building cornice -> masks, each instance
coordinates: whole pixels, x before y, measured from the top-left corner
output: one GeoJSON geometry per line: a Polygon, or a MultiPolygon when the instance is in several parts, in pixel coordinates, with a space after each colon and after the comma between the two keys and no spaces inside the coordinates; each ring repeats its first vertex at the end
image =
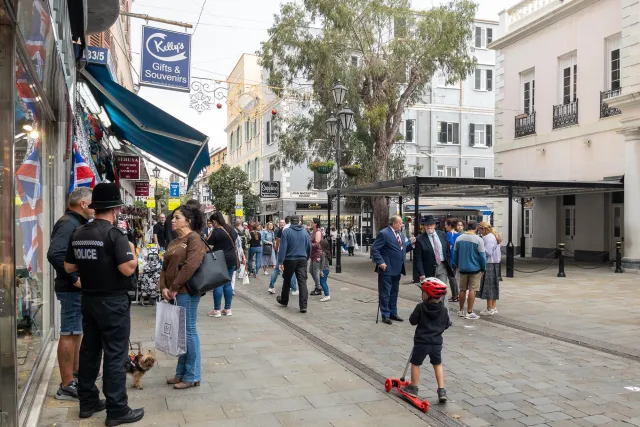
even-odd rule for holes
{"type": "Polygon", "coordinates": [[[489,44],[489,49],[501,49],[510,45],[567,17],[601,0],[573,0],[564,4],[535,20],[489,44]]]}
{"type": "Polygon", "coordinates": [[[473,113],[480,114],[495,115],[495,108],[490,108],[463,106],[461,107],[456,105],[436,104],[429,104],[417,103],[407,107],[407,110],[435,111],[449,112],[464,113],[473,113]]]}

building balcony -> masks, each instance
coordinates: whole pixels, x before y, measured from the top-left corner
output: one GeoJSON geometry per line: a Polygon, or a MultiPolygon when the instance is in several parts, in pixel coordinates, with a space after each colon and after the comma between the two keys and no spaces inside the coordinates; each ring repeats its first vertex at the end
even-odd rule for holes
{"type": "Polygon", "coordinates": [[[621,95],[622,88],[616,88],[618,89],[607,90],[609,91],[600,92],[600,118],[604,118],[613,116],[621,114],[623,112],[618,108],[610,107],[605,101],[611,98],[621,95]]]}
{"type": "Polygon", "coordinates": [[[515,138],[517,138],[535,134],[536,133],[535,118],[535,110],[530,114],[525,114],[519,115],[515,117],[515,138]]]}
{"type": "Polygon", "coordinates": [[[553,124],[552,128],[557,129],[569,126],[578,124],[578,98],[574,101],[566,104],[562,104],[553,106],[553,124]]]}

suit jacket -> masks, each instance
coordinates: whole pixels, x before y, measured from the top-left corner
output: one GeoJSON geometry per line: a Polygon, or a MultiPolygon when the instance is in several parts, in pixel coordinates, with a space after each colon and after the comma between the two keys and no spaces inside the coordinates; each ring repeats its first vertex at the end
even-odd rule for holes
{"type": "Polygon", "coordinates": [[[414,248],[402,233],[399,234],[403,245],[399,246],[395,233],[390,226],[382,230],[375,239],[372,249],[372,256],[376,264],[375,271],[386,276],[397,276],[406,274],[405,265],[406,253],[414,248]],[[382,264],[386,264],[387,268],[383,271],[377,267],[382,264]]]}
{"type": "MultiPolygon", "coordinates": [[[[434,277],[436,274],[437,264],[434,250],[429,234],[425,232],[416,238],[414,258],[417,270],[419,276],[434,277]]],[[[450,277],[454,275],[451,266],[451,248],[445,233],[439,230],[434,231],[439,239],[444,257],[443,261],[450,277]]]]}

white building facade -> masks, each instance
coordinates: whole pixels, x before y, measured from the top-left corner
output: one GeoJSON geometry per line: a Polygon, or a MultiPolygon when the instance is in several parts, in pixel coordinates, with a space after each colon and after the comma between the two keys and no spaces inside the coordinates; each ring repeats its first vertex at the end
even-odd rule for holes
{"type": "MultiPolygon", "coordinates": [[[[524,217],[526,255],[545,256],[564,242],[569,255],[581,260],[600,261],[614,258],[616,241],[624,241],[624,255],[630,267],[640,258],[640,242],[633,242],[633,227],[630,223],[632,207],[640,207],[638,188],[640,160],[638,123],[638,105],[620,103],[616,106],[614,99],[626,96],[630,99],[640,88],[639,69],[635,69],[639,4],[624,0],[524,0],[501,13],[497,40],[490,44],[497,54],[496,86],[495,177],[510,179],[587,181],[618,180],[625,175],[625,192],[616,193],[580,194],[553,197],[538,197],[526,202],[524,217]]],[[[505,208],[495,213],[501,221],[505,208]]]]}

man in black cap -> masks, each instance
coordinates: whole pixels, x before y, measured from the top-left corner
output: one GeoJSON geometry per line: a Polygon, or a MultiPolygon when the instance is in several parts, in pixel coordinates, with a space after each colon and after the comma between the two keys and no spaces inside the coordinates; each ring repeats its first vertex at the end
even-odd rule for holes
{"type": "Polygon", "coordinates": [[[454,275],[451,266],[451,249],[445,233],[436,229],[436,223],[435,219],[431,214],[425,217],[424,224],[425,232],[417,237],[414,253],[414,262],[418,272],[420,282],[426,277],[435,277],[446,284],[448,277],[454,275]]]}
{"type": "Polygon", "coordinates": [[[144,409],[131,409],[128,405],[128,398],[126,390],[126,365],[130,330],[130,302],[128,293],[132,285],[132,276],[137,266],[134,245],[128,241],[126,232],[115,227],[123,204],[118,186],[112,183],[101,183],[94,188],[90,209],[95,209],[95,220],[78,228],[73,234],[65,259],[64,268],[67,273],[78,272],[81,279],[82,293],[82,307],[84,338],[81,345],[78,379],[78,394],[80,402],[80,418],[89,418],[96,412],[107,410],[106,426],[137,422],[144,417],[144,409]],[[103,351],[104,355],[103,378],[103,392],[107,400],[99,400],[99,391],[95,384],[103,351]]]}

